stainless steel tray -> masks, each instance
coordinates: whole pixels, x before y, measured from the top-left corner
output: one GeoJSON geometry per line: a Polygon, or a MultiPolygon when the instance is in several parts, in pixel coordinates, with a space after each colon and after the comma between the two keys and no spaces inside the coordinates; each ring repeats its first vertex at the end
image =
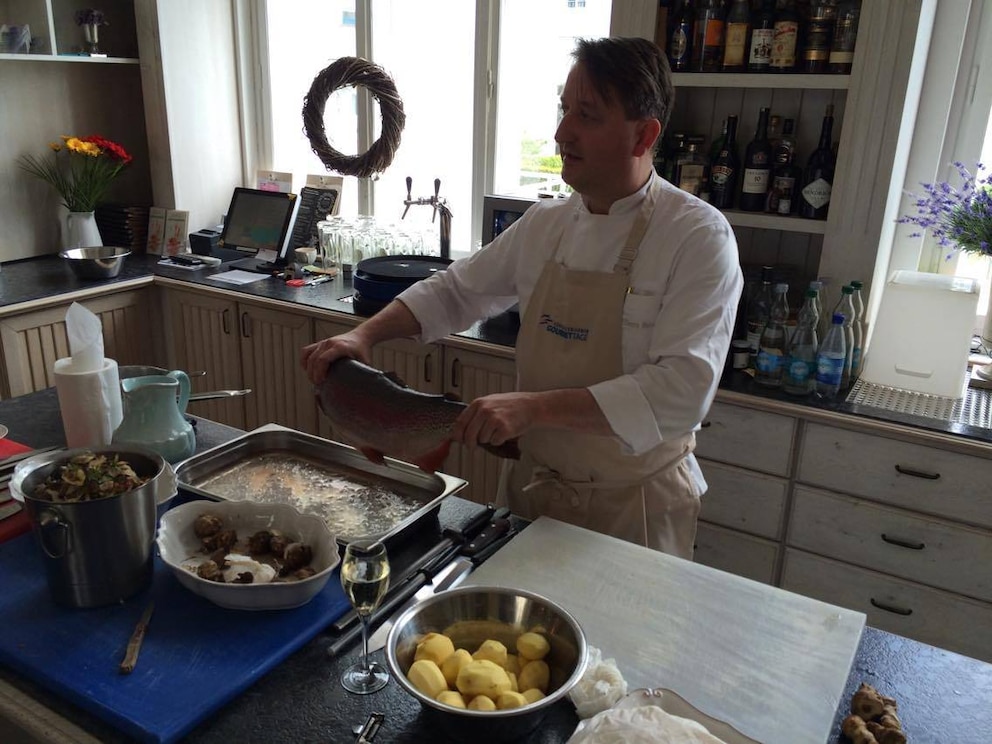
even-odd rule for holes
{"type": "Polygon", "coordinates": [[[376,465],[351,446],[276,425],[267,425],[184,461],[177,466],[176,473],[181,488],[210,499],[267,501],[291,504],[301,511],[323,517],[341,545],[360,537],[392,538],[435,511],[443,499],[465,487],[467,481],[440,473],[428,474],[409,464],[387,458],[387,465],[376,465]]]}

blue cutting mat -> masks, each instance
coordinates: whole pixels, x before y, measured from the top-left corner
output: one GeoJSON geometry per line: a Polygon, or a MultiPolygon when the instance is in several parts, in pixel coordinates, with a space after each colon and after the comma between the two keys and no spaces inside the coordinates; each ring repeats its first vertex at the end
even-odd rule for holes
{"type": "Polygon", "coordinates": [[[93,714],[131,736],[146,742],[171,742],[177,740],[342,615],[351,607],[341,588],[337,569],[321,592],[307,604],[293,610],[253,612],[222,609],[183,588],[157,555],[152,586],[121,605],[90,609],[68,609],[55,604],[49,596],[41,550],[32,533],[0,544],[0,629],[0,662],[93,714]],[[151,600],[156,606],[133,674],[121,675],[117,669],[139,617],[151,600]]]}

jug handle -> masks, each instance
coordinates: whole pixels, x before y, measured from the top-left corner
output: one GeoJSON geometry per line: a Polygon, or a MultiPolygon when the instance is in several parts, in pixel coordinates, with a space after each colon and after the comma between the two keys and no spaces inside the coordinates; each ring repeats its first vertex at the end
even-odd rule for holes
{"type": "Polygon", "coordinates": [[[44,552],[49,557],[53,559],[60,559],[66,556],[70,551],[70,535],[68,523],[63,521],[59,512],[53,509],[42,509],[39,514],[39,534],[44,552]]]}
{"type": "Polygon", "coordinates": [[[174,370],[167,373],[167,376],[171,377],[177,380],[179,384],[179,389],[178,406],[181,413],[185,414],[186,412],[191,390],[189,377],[184,371],[178,370],[174,370]]]}

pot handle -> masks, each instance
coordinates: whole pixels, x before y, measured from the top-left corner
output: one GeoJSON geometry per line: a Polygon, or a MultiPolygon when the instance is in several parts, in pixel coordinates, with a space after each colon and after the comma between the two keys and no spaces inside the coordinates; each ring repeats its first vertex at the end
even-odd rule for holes
{"type": "Polygon", "coordinates": [[[179,390],[178,405],[180,413],[185,414],[189,400],[191,390],[189,376],[184,372],[180,370],[174,370],[167,373],[168,376],[177,380],[179,384],[179,390]]]}
{"type": "Polygon", "coordinates": [[[39,511],[38,517],[40,541],[43,549],[47,556],[54,559],[64,558],[71,550],[71,536],[69,524],[63,521],[59,512],[51,508],[44,508],[39,511]]]}

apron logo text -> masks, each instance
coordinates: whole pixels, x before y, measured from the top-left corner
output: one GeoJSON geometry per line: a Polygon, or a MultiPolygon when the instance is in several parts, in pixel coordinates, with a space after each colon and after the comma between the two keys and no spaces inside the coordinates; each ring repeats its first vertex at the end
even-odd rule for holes
{"type": "Polygon", "coordinates": [[[542,314],[540,319],[539,324],[545,330],[566,340],[587,341],[590,329],[565,326],[557,322],[549,314],[542,314]]]}

